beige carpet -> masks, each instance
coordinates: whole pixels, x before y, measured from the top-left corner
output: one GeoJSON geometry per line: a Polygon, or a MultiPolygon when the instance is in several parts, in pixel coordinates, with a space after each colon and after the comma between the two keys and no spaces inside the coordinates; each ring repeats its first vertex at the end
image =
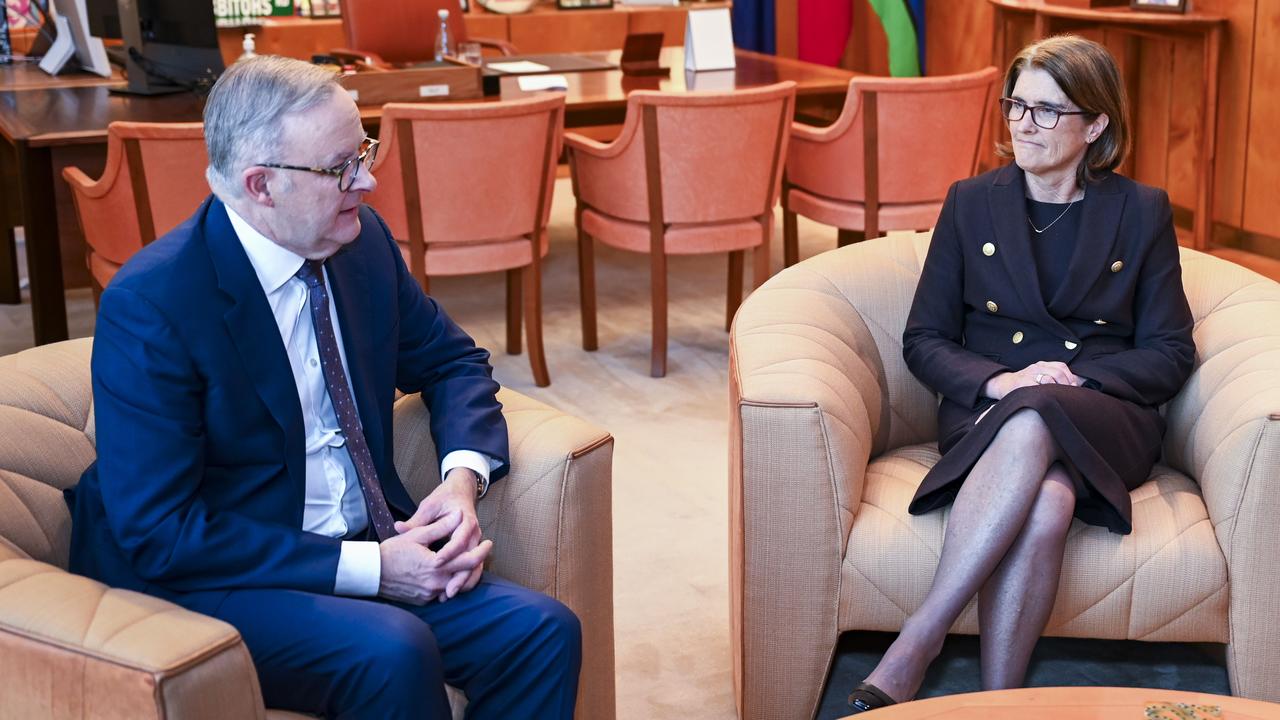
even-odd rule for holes
{"type": "MultiPolygon", "coordinates": [[[[727,580],[727,335],[723,328],[727,262],[724,256],[676,257],[670,263],[670,352],[667,378],[653,379],[648,376],[650,336],[647,258],[597,246],[600,350],[589,353],[581,349],[572,194],[567,179],[557,182],[551,229],[551,250],[544,269],[544,334],[552,385],[544,389],[534,387],[526,355],[505,355],[504,282],[502,274],[433,280],[433,293],[480,344],[493,349],[496,377],[505,385],[589,420],[616,436],[614,468],[614,534],[618,717],[627,720],[734,718],[729,640],[727,580]]],[[[0,355],[31,346],[30,306],[0,306],[0,355]]],[[[88,289],[68,292],[72,336],[92,335],[92,304],[88,289]]],[[[835,246],[835,231],[800,220],[802,258],[835,246]]],[[[775,230],[773,268],[781,267],[781,220],[775,230]]]]}

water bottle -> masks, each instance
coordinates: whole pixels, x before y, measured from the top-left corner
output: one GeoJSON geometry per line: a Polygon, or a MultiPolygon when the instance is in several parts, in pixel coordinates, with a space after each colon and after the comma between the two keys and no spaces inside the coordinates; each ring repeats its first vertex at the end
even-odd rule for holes
{"type": "Polygon", "coordinates": [[[439,9],[437,14],[439,19],[439,28],[434,48],[434,59],[441,62],[446,56],[451,57],[456,55],[453,39],[449,34],[448,25],[449,11],[446,9],[439,9]]]}

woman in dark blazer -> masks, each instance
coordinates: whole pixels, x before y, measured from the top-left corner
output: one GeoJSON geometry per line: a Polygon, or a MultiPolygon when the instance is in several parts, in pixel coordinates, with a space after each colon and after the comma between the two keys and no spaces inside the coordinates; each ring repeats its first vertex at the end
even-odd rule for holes
{"type": "Polygon", "coordinates": [[[1130,490],[1143,483],[1160,454],[1164,424],[1157,407],[1174,396],[1193,368],[1192,319],[1184,293],[1170,206],[1166,193],[1113,173],[1127,150],[1126,97],[1114,60],[1102,46],[1079,37],[1059,36],[1034,43],[1020,52],[1006,73],[1001,108],[1013,140],[1001,149],[1014,163],[952,186],[936,225],[904,335],[904,358],[915,376],[942,395],[938,413],[940,462],[927,474],[909,508],[913,515],[952,505],[939,565],[928,595],[875,669],[848,699],[857,712],[913,697],[953,622],[976,593],[979,599],[983,687],[990,689],[1021,686],[1033,646],[1044,628],[1056,596],[1066,536],[1073,518],[1121,533],[1131,532],[1130,490]]]}

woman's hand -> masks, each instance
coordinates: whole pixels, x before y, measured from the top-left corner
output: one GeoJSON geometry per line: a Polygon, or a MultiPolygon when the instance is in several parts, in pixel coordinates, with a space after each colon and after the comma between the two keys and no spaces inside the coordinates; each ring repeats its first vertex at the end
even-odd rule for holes
{"type": "Polygon", "coordinates": [[[998,400],[1018,388],[1042,384],[1057,384],[1081,386],[1085,380],[1075,375],[1065,363],[1053,361],[1041,361],[1032,364],[1021,370],[999,374],[988,380],[983,389],[983,395],[998,400]]]}

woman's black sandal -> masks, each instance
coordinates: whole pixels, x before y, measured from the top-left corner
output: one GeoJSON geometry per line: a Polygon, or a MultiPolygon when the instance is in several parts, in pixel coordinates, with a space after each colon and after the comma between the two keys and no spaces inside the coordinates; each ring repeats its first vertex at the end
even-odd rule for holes
{"type": "Polygon", "coordinates": [[[854,711],[854,715],[890,705],[897,704],[894,700],[881,690],[870,683],[862,682],[855,687],[848,697],[848,704],[854,711]]]}

